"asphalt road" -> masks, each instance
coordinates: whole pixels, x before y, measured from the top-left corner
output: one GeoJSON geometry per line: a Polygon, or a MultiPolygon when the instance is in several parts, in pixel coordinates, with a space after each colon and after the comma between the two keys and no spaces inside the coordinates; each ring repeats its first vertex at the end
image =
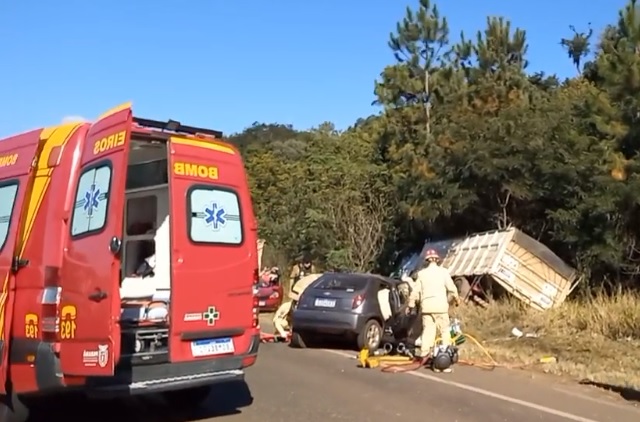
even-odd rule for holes
{"type": "Polygon", "coordinates": [[[94,402],[77,399],[56,403],[53,408],[42,409],[41,415],[34,418],[34,422],[50,421],[57,418],[81,422],[133,421],[140,422],[232,422],[278,422],[322,422],[329,420],[358,422],[400,420],[404,421],[507,422],[560,421],[593,422],[635,422],[640,420],[640,408],[615,396],[587,387],[573,385],[517,371],[486,371],[465,367],[456,367],[454,373],[438,375],[425,370],[402,374],[383,373],[375,369],[357,369],[353,352],[337,350],[294,350],[283,344],[263,344],[258,363],[247,371],[247,386],[215,389],[206,408],[187,413],[167,406],[156,398],[102,402],[94,402]]]}

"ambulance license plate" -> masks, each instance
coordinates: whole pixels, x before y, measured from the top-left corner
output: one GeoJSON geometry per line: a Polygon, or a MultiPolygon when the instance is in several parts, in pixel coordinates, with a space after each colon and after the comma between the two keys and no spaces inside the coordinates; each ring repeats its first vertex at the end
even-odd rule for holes
{"type": "Polygon", "coordinates": [[[266,305],[266,301],[259,301],[259,306],[264,306],[266,305]]]}
{"type": "Polygon", "coordinates": [[[200,340],[191,342],[192,355],[195,357],[200,357],[234,353],[235,350],[233,342],[231,338],[221,338],[217,339],[200,340]]]}
{"type": "Polygon", "coordinates": [[[315,306],[318,307],[324,307],[331,308],[335,307],[336,303],[336,299],[316,299],[315,302],[315,306]]]}

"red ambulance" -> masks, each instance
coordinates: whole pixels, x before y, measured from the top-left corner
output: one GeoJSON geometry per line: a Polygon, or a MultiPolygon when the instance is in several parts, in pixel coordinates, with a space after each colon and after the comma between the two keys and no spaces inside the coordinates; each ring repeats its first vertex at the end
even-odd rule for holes
{"type": "Polygon", "coordinates": [[[221,140],[220,132],[181,125],[177,121],[162,122],[133,117],[130,103],[112,109],[93,123],[77,122],[28,132],[0,140],[0,390],[0,421],[24,422],[33,398],[79,389],[91,395],[112,396],[161,392],[169,399],[199,405],[214,383],[243,382],[244,369],[255,363],[259,347],[257,229],[243,162],[237,149],[221,140]]]}

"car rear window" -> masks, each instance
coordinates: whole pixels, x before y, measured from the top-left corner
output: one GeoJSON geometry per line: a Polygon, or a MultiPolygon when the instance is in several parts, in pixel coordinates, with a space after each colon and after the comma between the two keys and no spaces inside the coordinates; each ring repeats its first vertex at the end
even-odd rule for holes
{"type": "Polygon", "coordinates": [[[315,289],[330,290],[337,290],[352,291],[361,290],[366,287],[367,283],[367,279],[361,278],[351,278],[341,277],[337,278],[331,277],[324,277],[321,279],[319,279],[317,283],[314,287],[315,289]]]}

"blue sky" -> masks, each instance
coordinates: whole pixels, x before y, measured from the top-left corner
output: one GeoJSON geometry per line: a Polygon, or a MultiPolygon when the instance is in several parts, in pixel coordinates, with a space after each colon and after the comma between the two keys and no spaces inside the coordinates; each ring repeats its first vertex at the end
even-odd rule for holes
{"type": "MultiPolygon", "coordinates": [[[[331,120],[340,128],[346,127],[360,117],[373,113],[373,81],[393,57],[386,45],[389,33],[403,16],[406,5],[415,5],[418,1],[356,0],[313,2],[286,0],[273,1],[209,0],[4,0],[0,7],[0,136],[60,122],[67,115],[77,115],[92,119],[111,107],[129,100],[133,101],[135,115],[161,120],[172,118],[187,124],[222,130],[226,133],[239,131],[255,121],[290,123],[303,129],[331,120]]],[[[506,16],[514,25],[528,30],[530,68],[570,76],[576,72],[558,43],[561,37],[570,35],[568,25],[573,24],[580,30],[590,22],[598,31],[606,24],[614,21],[625,0],[540,0],[534,3],[521,0],[439,0],[441,11],[448,17],[453,34],[483,29],[487,15],[506,16]]]]}

